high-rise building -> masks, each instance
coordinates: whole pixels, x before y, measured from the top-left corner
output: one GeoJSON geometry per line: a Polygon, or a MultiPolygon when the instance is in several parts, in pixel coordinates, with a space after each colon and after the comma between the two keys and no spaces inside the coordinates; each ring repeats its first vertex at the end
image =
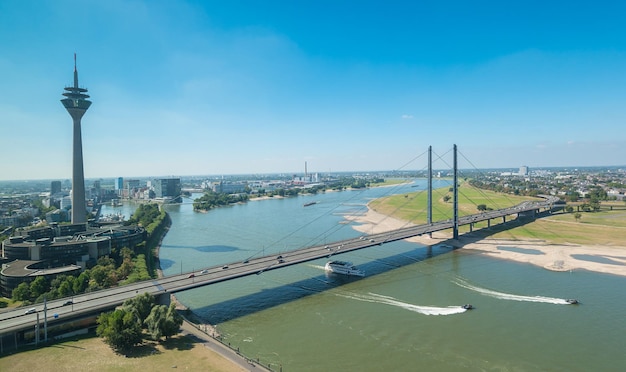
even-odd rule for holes
{"type": "Polygon", "coordinates": [[[156,198],[165,198],[169,199],[173,202],[181,202],[181,182],[180,178],[168,178],[166,179],[157,179],[153,181],[154,191],[156,198]]]}
{"type": "Polygon", "coordinates": [[[119,194],[123,188],[123,178],[121,177],[119,177],[115,179],[115,184],[114,182],[115,188],[115,189],[118,193],[119,194]]]}
{"type": "Polygon", "coordinates": [[[62,187],[61,181],[51,181],[51,195],[53,195],[61,193],[62,187]]]}
{"type": "Polygon", "coordinates": [[[520,166],[518,174],[524,176],[528,175],[529,171],[528,166],[520,166]]]}
{"type": "Polygon", "coordinates": [[[78,87],[78,75],[76,65],[76,54],[74,54],[74,82],[73,86],[63,88],[67,92],[62,93],[66,98],[62,99],[61,101],[73,120],[73,160],[72,183],[71,224],[83,224],[87,222],[86,214],[85,187],[83,165],[82,140],[81,129],[81,119],[84,114],[91,105],[91,101],[86,99],[90,97],[86,93],[87,89],[78,87]]]}

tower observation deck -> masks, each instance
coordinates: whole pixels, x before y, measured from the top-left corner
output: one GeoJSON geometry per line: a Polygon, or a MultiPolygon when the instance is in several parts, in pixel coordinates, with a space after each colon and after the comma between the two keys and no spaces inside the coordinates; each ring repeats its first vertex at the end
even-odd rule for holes
{"type": "Polygon", "coordinates": [[[60,100],[73,120],[73,159],[72,182],[72,195],[71,199],[72,207],[71,220],[72,224],[87,223],[85,193],[85,186],[83,166],[81,120],[84,114],[90,106],[92,102],[88,100],[87,89],[78,87],[78,75],[76,65],[76,54],[74,54],[74,82],[73,86],[63,88],[65,92],[61,94],[67,98],[60,100]]]}

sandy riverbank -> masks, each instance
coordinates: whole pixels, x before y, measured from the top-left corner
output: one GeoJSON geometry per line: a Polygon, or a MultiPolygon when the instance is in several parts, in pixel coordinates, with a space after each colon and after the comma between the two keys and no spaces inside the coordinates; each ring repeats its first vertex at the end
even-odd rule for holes
{"type": "MultiPolygon", "coordinates": [[[[626,246],[608,246],[561,244],[552,244],[548,242],[536,240],[518,240],[488,239],[476,240],[466,236],[460,236],[458,241],[452,240],[452,233],[434,233],[432,238],[427,236],[415,237],[407,240],[426,245],[432,245],[444,243],[467,251],[486,255],[495,258],[511,260],[524,263],[528,263],[555,271],[567,271],[579,269],[610,274],[626,276],[626,246]]],[[[367,234],[378,233],[409,226],[406,221],[401,220],[376,212],[370,208],[364,215],[349,218],[360,224],[354,229],[367,234]]]]}

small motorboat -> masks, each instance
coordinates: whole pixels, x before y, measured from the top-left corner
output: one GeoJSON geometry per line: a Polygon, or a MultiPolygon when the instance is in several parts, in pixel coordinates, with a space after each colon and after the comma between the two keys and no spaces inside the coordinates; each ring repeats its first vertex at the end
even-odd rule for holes
{"type": "Polygon", "coordinates": [[[473,305],[469,304],[464,304],[466,305],[462,305],[462,308],[468,310],[474,309],[473,305]]]}
{"type": "Polygon", "coordinates": [[[579,304],[579,301],[576,299],[566,299],[565,301],[570,304],[579,304]]]}

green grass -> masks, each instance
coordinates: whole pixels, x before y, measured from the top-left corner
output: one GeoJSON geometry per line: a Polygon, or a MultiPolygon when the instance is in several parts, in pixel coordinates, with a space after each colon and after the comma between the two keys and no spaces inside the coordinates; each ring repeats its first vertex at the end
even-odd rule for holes
{"type": "MultiPolygon", "coordinates": [[[[487,236],[494,239],[519,240],[524,239],[539,240],[557,244],[567,243],[593,245],[611,245],[624,246],[626,241],[626,210],[621,210],[596,212],[581,212],[581,219],[577,222],[573,213],[560,213],[514,227],[507,225],[505,229],[498,225],[502,219],[493,220],[490,229],[486,230],[487,222],[475,223],[473,231],[477,234],[487,236]]],[[[370,207],[376,211],[400,219],[423,225],[427,220],[427,191],[418,192],[381,198],[371,202],[370,207]]],[[[463,182],[459,190],[459,212],[461,216],[478,213],[477,205],[484,204],[489,208],[498,209],[509,207],[520,203],[525,200],[538,200],[537,198],[517,196],[476,189],[463,182]]],[[[433,221],[437,221],[452,218],[453,214],[453,206],[452,199],[448,202],[442,201],[446,194],[452,197],[452,193],[446,188],[433,190],[433,221]]],[[[469,233],[469,225],[459,226],[459,234],[469,233]]],[[[508,216],[506,220],[511,221],[515,216],[508,216]]]]}
{"type": "Polygon", "coordinates": [[[588,245],[619,246],[624,246],[626,241],[626,217],[623,211],[611,212],[583,213],[580,222],[576,222],[573,213],[567,214],[560,214],[536,220],[530,223],[494,234],[492,238],[511,239],[531,239],[544,240],[551,243],[558,244],[566,243],[588,245]]]}
{"type": "Polygon", "coordinates": [[[142,345],[135,348],[132,353],[127,357],[117,354],[98,337],[89,337],[77,338],[67,341],[56,343],[43,347],[5,356],[0,359],[0,370],[17,372],[46,370],[55,371],[152,371],[175,370],[204,371],[241,371],[234,364],[223,357],[185,336],[178,336],[162,343],[146,342],[142,345]]]}
{"type": "MultiPolygon", "coordinates": [[[[395,195],[378,199],[371,202],[369,206],[378,212],[418,224],[427,222],[427,192],[424,190],[416,192],[400,195],[395,195]]],[[[537,198],[516,196],[478,189],[463,183],[459,189],[459,213],[461,216],[478,213],[477,205],[484,204],[489,208],[498,209],[509,207],[520,203],[526,200],[537,200],[537,198]]],[[[433,221],[449,219],[453,217],[452,191],[451,193],[447,187],[433,190],[433,221]],[[444,200],[445,195],[449,195],[451,198],[447,203],[444,200]]]]}

